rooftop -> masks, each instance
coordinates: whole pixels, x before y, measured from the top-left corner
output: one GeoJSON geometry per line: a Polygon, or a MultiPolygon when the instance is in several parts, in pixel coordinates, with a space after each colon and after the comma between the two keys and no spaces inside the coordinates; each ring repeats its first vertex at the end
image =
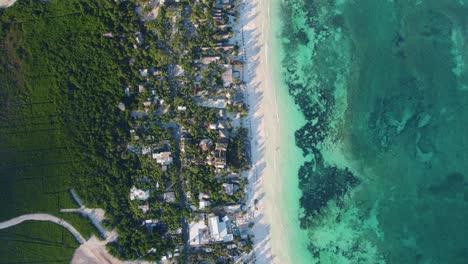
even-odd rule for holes
{"type": "Polygon", "coordinates": [[[176,200],[175,192],[171,191],[167,192],[165,192],[163,196],[164,197],[164,201],[170,203],[174,203],[176,200]]]}
{"type": "Polygon", "coordinates": [[[136,200],[134,199],[141,200],[145,200],[149,198],[149,190],[143,191],[145,190],[137,189],[134,185],[130,190],[130,200],[136,200]]]}
{"type": "Polygon", "coordinates": [[[172,164],[173,160],[172,155],[171,157],[171,152],[161,152],[159,153],[153,153],[152,156],[153,159],[156,159],[156,162],[161,165],[168,165],[172,164]]]}
{"type": "Polygon", "coordinates": [[[226,69],[225,70],[222,76],[223,81],[223,85],[224,87],[228,87],[232,84],[233,80],[233,74],[232,65],[226,64],[222,66],[226,69]]]}

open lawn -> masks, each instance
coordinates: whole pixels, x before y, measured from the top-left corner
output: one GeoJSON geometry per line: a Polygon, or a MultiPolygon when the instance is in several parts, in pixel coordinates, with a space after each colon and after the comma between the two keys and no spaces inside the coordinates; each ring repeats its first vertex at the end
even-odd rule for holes
{"type": "Polygon", "coordinates": [[[25,222],[21,224],[7,229],[0,230],[0,263],[69,263],[76,247],[79,245],[73,236],[64,228],[54,223],[42,222],[25,222]]]}

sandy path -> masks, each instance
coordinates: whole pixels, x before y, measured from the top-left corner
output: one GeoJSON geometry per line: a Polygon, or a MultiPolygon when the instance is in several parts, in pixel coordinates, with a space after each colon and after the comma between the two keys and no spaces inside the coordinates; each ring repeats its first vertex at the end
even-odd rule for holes
{"type": "Polygon", "coordinates": [[[5,229],[19,224],[25,221],[47,221],[55,223],[60,225],[67,229],[77,240],[80,244],[82,244],[86,241],[76,229],[70,224],[64,220],[62,219],[49,214],[43,214],[40,213],[36,214],[28,214],[17,217],[0,223],[0,229],[5,229]]]}

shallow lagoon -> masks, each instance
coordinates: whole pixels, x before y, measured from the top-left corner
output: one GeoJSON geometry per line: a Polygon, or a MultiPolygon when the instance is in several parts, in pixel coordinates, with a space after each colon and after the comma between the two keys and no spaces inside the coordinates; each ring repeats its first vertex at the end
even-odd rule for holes
{"type": "MultiPolygon", "coordinates": [[[[465,67],[468,51],[465,44],[468,21],[468,2],[450,0],[406,1],[336,1],[286,0],[281,2],[281,32],[276,39],[283,55],[281,65],[285,87],[307,121],[296,133],[296,142],[305,157],[305,162],[299,171],[299,190],[303,192],[300,201],[302,213],[298,216],[301,228],[307,231],[310,242],[308,247],[310,254],[299,253],[305,263],[466,263],[468,259],[468,243],[464,238],[467,232],[468,200],[467,154],[465,150],[468,144],[468,81],[465,67]]],[[[286,172],[285,181],[297,173],[297,169],[286,172]]]]}

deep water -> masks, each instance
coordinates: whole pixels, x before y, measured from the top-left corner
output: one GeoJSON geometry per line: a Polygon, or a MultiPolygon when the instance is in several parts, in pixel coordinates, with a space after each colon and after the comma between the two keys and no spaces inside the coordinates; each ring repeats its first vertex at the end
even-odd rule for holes
{"type": "Polygon", "coordinates": [[[301,149],[307,161],[299,171],[299,187],[302,191],[300,223],[302,228],[307,230],[310,241],[311,263],[468,263],[468,92],[468,72],[466,68],[468,56],[468,1],[456,0],[334,0],[327,1],[307,0],[282,0],[281,5],[281,42],[284,55],[282,59],[282,73],[290,94],[308,122],[296,133],[296,143],[301,149]]]}

